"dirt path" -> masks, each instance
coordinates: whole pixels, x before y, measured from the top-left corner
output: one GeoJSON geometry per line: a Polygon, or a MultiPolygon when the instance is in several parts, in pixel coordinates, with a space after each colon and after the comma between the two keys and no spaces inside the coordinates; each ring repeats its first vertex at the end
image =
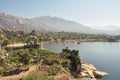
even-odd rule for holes
{"type": "Polygon", "coordinates": [[[33,73],[37,68],[38,70],[38,66],[36,65],[32,66],[31,66],[28,71],[24,72],[19,73],[21,74],[16,75],[3,77],[4,76],[0,77],[0,80],[19,80],[19,79],[28,75],[31,73],[33,73]]]}

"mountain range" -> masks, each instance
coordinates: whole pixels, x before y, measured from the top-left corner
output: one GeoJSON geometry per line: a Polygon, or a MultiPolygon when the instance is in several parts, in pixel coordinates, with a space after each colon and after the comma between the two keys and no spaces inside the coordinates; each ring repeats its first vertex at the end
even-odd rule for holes
{"type": "Polygon", "coordinates": [[[24,30],[29,31],[33,30],[44,31],[61,32],[59,31],[74,32],[84,33],[91,34],[104,34],[102,33],[109,34],[120,34],[120,27],[118,26],[110,25],[103,28],[102,28],[98,26],[94,26],[97,28],[91,28],[90,26],[86,26],[76,22],[68,20],[63,19],[58,17],[44,16],[32,18],[28,19],[30,18],[24,18],[15,16],[5,13],[0,13],[0,27],[4,29],[13,30],[24,30]]]}

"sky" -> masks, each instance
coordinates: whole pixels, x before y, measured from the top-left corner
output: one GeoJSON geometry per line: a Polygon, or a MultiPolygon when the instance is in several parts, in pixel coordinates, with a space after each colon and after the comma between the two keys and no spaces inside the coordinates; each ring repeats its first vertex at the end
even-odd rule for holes
{"type": "Polygon", "coordinates": [[[72,20],[80,23],[85,25],[92,26],[98,26],[115,25],[120,26],[120,0],[0,0],[0,12],[3,12],[8,13],[13,15],[27,18],[31,18],[36,17],[49,15],[53,17],[61,17],[68,20],[72,20]]]}

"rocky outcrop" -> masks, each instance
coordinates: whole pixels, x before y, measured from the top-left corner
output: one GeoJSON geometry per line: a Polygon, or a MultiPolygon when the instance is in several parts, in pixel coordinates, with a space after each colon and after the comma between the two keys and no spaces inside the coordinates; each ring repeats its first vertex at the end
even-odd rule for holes
{"type": "MultiPolygon", "coordinates": [[[[81,79],[82,77],[82,80],[96,80],[100,79],[105,76],[109,74],[108,73],[100,71],[98,71],[94,65],[86,63],[81,61],[79,54],[79,51],[77,50],[72,50],[68,49],[68,47],[65,48],[67,49],[63,49],[62,52],[61,56],[62,55],[64,54],[65,55],[61,57],[63,58],[64,56],[66,60],[66,57],[69,61],[70,59],[71,65],[70,71],[73,77],[76,78],[77,78],[77,80],[81,79]]],[[[64,63],[64,65],[66,64],[68,63],[64,63]]]]}
{"type": "Polygon", "coordinates": [[[82,67],[81,68],[81,72],[82,73],[78,74],[75,72],[73,72],[72,76],[71,73],[65,70],[64,69],[63,67],[64,72],[61,73],[55,76],[55,80],[101,80],[101,78],[107,75],[108,75],[108,73],[100,71],[98,71],[94,65],[83,62],[81,62],[82,67]],[[73,75],[73,74],[75,75],[79,75],[78,76],[76,79],[73,75]]]}
{"type": "Polygon", "coordinates": [[[66,58],[70,60],[71,62],[71,67],[70,71],[72,72],[76,72],[74,73],[79,74],[81,71],[81,62],[79,54],[79,51],[77,50],[72,50],[68,49],[68,47],[65,48],[67,49],[64,49],[62,50],[62,54],[66,54],[66,58]]]}
{"type": "Polygon", "coordinates": [[[100,71],[95,71],[93,72],[96,78],[102,78],[104,76],[108,75],[108,73],[100,71]]]}
{"type": "Polygon", "coordinates": [[[109,74],[107,73],[102,71],[98,71],[95,67],[94,65],[83,62],[82,63],[82,69],[81,74],[82,78],[87,78],[84,80],[88,79],[87,80],[91,79],[89,80],[96,80],[100,79],[105,76],[109,74]]]}

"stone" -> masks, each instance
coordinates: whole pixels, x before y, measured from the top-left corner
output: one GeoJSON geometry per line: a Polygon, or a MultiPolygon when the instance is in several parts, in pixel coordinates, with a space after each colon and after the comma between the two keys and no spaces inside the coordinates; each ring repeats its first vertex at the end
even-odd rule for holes
{"type": "Polygon", "coordinates": [[[85,63],[82,64],[82,68],[83,70],[86,69],[84,70],[89,69],[93,71],[96,71],[97,70],[94,65],[85,63]]]}
{"type": "Polygon", "coordinates": [[[100,71],[95,71],[93,72],[96,78],[101,78],[107,75],[108,75],[108,73],[100,71]]]}
{"type": "Polygon", "coordinates": [[[82,72],[81,71],[81,76],[84,77],[90,78],[88,77],[90,77],[89,74],[82,72]]]}
{"type": "Polygon", "coordinates": [[[87,78],[92,78],[87,80],[95,80],[100,79],[105,76],[109,74],[108,73],[100,71],[98,71],[94,65],[83,62],[81,62],[82,64],[82,72],[81,73],[82,77],[87,78]]]}

